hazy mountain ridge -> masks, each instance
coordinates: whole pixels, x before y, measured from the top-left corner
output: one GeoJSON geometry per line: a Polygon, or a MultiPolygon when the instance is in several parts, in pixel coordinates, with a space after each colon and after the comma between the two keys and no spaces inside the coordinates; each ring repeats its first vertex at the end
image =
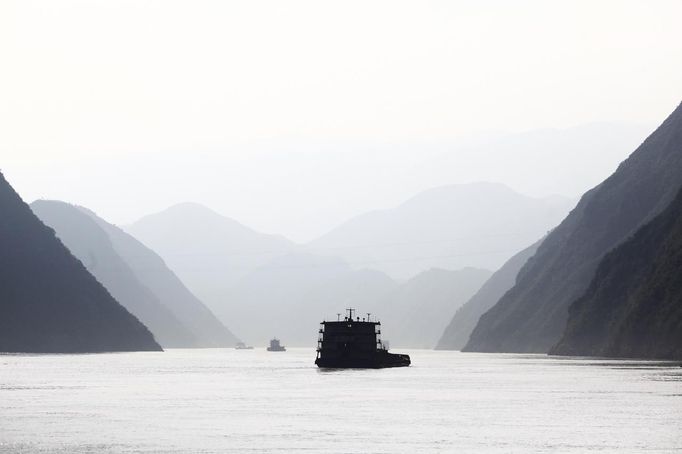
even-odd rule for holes
{"type": "Polygon", "coordinates": [[[626,153],[636,148],[656,125],[618,122],[589,122],[566,128],[544,128],[515,133],[492,131],[472,138],[464,143],[453,143],[451,151],[442,154],[423,164],[420,172],[431,176],[443,174],[449,178],[461,179],[469,175],[477,175],[483,167],[487,175],[486,180],[504,182],[523,193],[536,194],[550,194],[554,193],[570,195],[583,193],[588,188],[595,186],[609,174],[627,157],[626,153]],[[582,163],[588,163],[578,171],[566,172],[566,169],[574,169],[582,163]]]}
{"type": "Polygon", "coordinates": [[[193,203],[182,203],[157,213],[146,216],[131,225],[124,227],[124,230],[161,256],[169,268],[173,270],[187,287],[213,310],[219,308],[225,297],[226,290],[234,285],[251,271],[275,258],[294,249],[295,245],[282,236],[264,234],[251,229],[238,222],[223,216],[201,205],[193,203]]]}
{"type": "Polygon", "coordinates": [[[458,270],[444,270],[435,268],[423,272],[399,286],[382,299],[376,310],[384,324],[382,331],[385,337],[393,346],[400,347],[433,349],[437,344],[448,323],[465,302],[474,295],[491,276],[492,271],[473,268],[465,268],[458,270]]]}
{"type": "Polygon", "coordinates": [[[148,329],[113,298],[108,292],[69,251],[55,235],[54,231],[42,223],[11,187],[0,173],[0,244],[3,254],[0,266],[0,352],[62,353],[151,350],[156,351],[161,349],[148,329]]]}
{"type": "Polygon", "coordinates": [[[104,286],[115,299],[147,326],[161,345],[165,347],[185,347],[194,345],[195,339],[192,333],[159,300],[143,283],[139,281],[132,270],[116,251],[107,233],[89,216],[75,206],[59,201],[40,201],[32,202],[31,209],[44,223],[55,230],[57,236],[73,255],[81,261],[92,275],[104,286]]]}
{"type": "Polygon", "coordinates": [[[454,311],[471,296],[490,275],[490,271],[470,268],[454,271],[434,269],[421,273],[405,283],[399,284],[382,272],[370,269],[354,270],[338,258],[297,253],[287,255],[253,271],[229,292],[222,309],[216,310],[219,314],[231,316],[243,330],[244,339],[263,345],[271,336],[279,336],[282,341],[295,346],[309,346],[314,344],[318,323],[324,319],[333,320],[348,307],[356,308],[360,317],[369,312],[384,323],[384,332],[393,345],[411,347],[432,348],[454,311]]]}
{"type": "Polygon", "coordinates": [[[516,252],[544,235],[564,218],[574,203],[568,199],[560,197],[533,198],[521,195],[501,184],[485,183],[473,183],[438,187],[419,193],[395,208],[364,213],[349,220],[330,232],[306,245],[307,250],[341,256],[353,266],[368,267],[383,271],[395,278],[407,279],[429,268],[460,269],[468,266],[495,270],[516,252]]]}
{"type": "Polygon", "coordinates": [[[316,326],[322,316],[330,317],[351,305],[364,312],[371,312],[388,322],[387,329],[395,345],[433,348],[458,307],[471,297],[490,274],[479,267],[469,267],[472,259],[494,264],[487,253],[492,252],[506,256],[521,248],[520,241],[533,242],[559,221],[571,203],[562,197],[531,198],[517,193],[501,184],[477,183],[433,188],[407,200],[395,209],[369,212],[352,219],[327,235],[335,239],[322,248],[317,241],[301,247],[275,236],[261,234],[197,204],[180,204],[160,213],[146,217],[127,228],[148,246],[159,245],[159,252],[169,266],[183,276],[198,294],[207,295],[206,301],[221,320],[237,328],[247,342],[263,343],[276,334],[292,345],[310,345],[309,326],[316,326]],[[363,245],[344,243],[349,231],[362,231],[363,245]],[[386,274],[386,269],[405,271],[400,284],[386,274]],[[363,258],[352,266],[347,263],[348,255],[363,258]],[[470,279],[463,279],[467,268],[480,268],[469,272],[470,279]],[[412,305],[398,310],[389,299],[400,305],[412,305]],[[432,263],[438,263],[457,268],[441,268],[432,263]],[[443,250],[443,237],[449,247],[443,250]],[[378,249],[367,252],[367,245],[378,249]],[[308,326],[298,325],[304,318],[308,326]]]}
{"type": "Polygon", "coordinates": [[[665,211],[637,231],[635,235],[606,255],[600,263],[588,290],[569,307],[569,317],[563,337],[550,353],[560,355],[576,355],[671,359],[682,359],[682,189],[677,197],[665,211]]]}
{"type": "Polygon", "coordinates": [[[558,341],[564,330],[568,313],[568,306],[585,292],[602,257],[663,210],[676,195],[682,181],[682,104],[617,168],[616,172],[599,185],[585,194],[577,206],[561,224],[547,236],[534,257],[520,272],[516,285],[491,309],[482,316],[466,347],[465,351],[516,352],[547,352],[558,341]]]}
{"type": "Polygon", "coordinates": [[[473,297],[458,309],[443,333],[436,346],[440,350],[461,350],[466,344],[480,317],[497,303],[504,294],[515,285],[519,272],[526,262],[533,257],[542,241],[542,239],[512,257],[486,281],[473,297]]]}
{"type": "Polygon", "coordinates": [[[233,346],[237,339],[223,326],[203,304],[190,293],[173,273],[165,265],[160,257],[117,227],[108,223],[86,208],[57,201],[37,201],[31,204],[34,213],[55,230],[60,238],[71,251],[85,263],[91,273],[129,310],[147,325],[164,347],[200,347],[233,346]]]}
{"type": "Polygon", "coordinates": [[[194,338],[194,343],[186,346],[205,347],[221,347],[232,346],[239,340],[184,284],[168,267],[160,256],[120,228],[101,219],[94,212],[82,207],[77,207],[87,214],[107,233],[114,248],[141,282],[154,293],[161,303],[171,311],[174,315],[191,333],[194,338]]]}
{"type": "Polygon", "coordinates": [[[318,324],[324,314],[342,311],[348,301],[359,296],[371,298],[375,287],[383,295],[385,285],[393,285],[392,281],[381,273],[353,271],[340,259],[329,257],[321,257],[303,253],[290,253],[272,260],[267,264],[255,269],[226,292],[221,305],[215,308],[215,313],[222,319],[229,316],[240,328],[240,334],[248,342],[263,345],[273,336],[278,336],[288,345],[309,346],[314,345],[318,324]],[[363,290],[357,293],[358,285],[363,290]]]}

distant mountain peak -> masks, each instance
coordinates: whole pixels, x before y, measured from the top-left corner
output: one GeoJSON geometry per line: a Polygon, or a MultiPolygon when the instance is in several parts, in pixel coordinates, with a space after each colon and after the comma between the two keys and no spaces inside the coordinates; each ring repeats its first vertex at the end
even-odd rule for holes
{"type": "Polygon", "coordinates": [[[368,212],[352,218],[307,245],[308,250],[322,254],[341,255],[352,267],[372,267],[385,272],[395,279],[406,279],[432,267],[454,270],[467,266],[489,269],[496,269],[515,253],[543,236],[563,219],[574,205],[574,200],[558,196],[539,198],[523,195],[500,183],[476,182],[435,187],[421,192],[394,208],[368,212]]]}
{"type": "Polygon", "coordinates": [[[219,323],[206,307],[190,293],[167,267],[161,258],[138,241],[117,227],[108,223],[87,208],[59,201],[35,201],[31,206],[35,214],[55,231],[61,240],[75,256],[86,261],[90,257],[99,265],[87,267],[115,298],[148,326],[162,345],[167,347],[232,346],[236,339],[223,325],[219,323]]]}
{"type": "Polygon", "coordinates": [[[202,204],[194,202],[182,202],[170,206],[160,211],[144,216],[132,224],[127,227],[131,230],[139,230],[146,224],[175,222],[179,222],[181,226],[184,221],[188,221],[205,223],[213,225],[217,224],[234,229],[233,233],[260,235],[278,239],[294,244],[289,240],[280,234],[271,234],[260,232],[252,228],[233,218],[224,215],[202,204]]]}

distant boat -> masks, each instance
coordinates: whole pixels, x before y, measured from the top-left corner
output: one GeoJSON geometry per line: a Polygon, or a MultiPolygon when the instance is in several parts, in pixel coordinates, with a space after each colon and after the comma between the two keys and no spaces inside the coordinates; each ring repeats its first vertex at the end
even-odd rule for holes
{"type": "Polygon", "coordinates": [[[255,347],[251,346],[245,346],[247,345],[243,342],[238,342],[235,347],[235,349],[252,349],[255,347]]]}
{"type": "Polygon", "coordinates": [[[389,353],[387,344],[381,341],[381,323],[377,321],[370,321],[370,313],[367,317],[367,320],[353,317],[354,309],[347,309],[348,315],[341,320],[334,322],[322,321],[319,334],[316,363],[321,368],[380,368],[409,366],[411,362],[409,355],[389,353]]]}
{"type": "Polygon", "coordinates": [[[286,349],[284,346],[280,345],[280,340],[276,338],[274,338],[270,340],[270,345],[271,346],[267,347],[267,351],[275,352],[286,351],[286,349]]]}

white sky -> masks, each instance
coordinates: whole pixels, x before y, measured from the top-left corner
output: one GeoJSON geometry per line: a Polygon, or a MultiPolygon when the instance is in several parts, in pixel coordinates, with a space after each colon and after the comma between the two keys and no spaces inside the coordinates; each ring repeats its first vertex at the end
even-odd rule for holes
{"type": "Polygon", "coordinates": [[[682,1],[673,1],[347,1],[67,1],[4,1],[0,3],[0,167],[25,199],[56,198],[86,205],[113,222],[123,223],[176,202],[195,200],[264,231],[283,233],[299,241],[313,237],[348,216],[367,209],[394,204],[412,192],[438,184],[488,179],[504,182],[536,195],[557,191],[577,195],[587,187],[565,188],[529,184],[486,172],[485,160],[466,156],[469,174],[453,174],[451,179],[426,173],[406,184],[404,177],[414,166],[442,153],[456,154],[462,140],[494,131],[518,132],[543,128],[566,128],[598,121],[655,126],[682,100],[682,1]]]}

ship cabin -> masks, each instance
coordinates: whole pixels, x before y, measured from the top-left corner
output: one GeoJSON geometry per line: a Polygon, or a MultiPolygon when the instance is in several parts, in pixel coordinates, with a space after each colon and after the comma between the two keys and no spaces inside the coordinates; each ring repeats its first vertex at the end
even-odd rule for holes
{"type": "Polygon", "coordinates": [[[318,341],[318,358],[322,355],[326,357],[338,357],[351,355],[357,357],[371,357],[379,351],[387,350],[381,340],[381,321],[371,320],[371,313],[367,313],[365,317],[361,318],[355,314],[355,309],[348,308],[343,319],[337,313],[337,321],[323,321],[320,327],[318,341]]]}

